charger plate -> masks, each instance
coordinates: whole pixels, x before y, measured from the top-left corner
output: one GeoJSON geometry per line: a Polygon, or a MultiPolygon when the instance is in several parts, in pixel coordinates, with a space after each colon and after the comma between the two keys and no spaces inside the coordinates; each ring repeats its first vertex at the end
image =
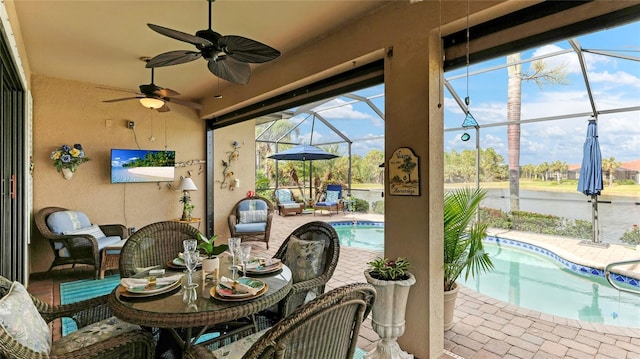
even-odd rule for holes
{"type": "Polygon", "coordinates": [[[118,288],[120,295],[128,297],[147,297],[165,293],[169,292],[180,287],[183,279],[179,279],[174,282],[168,285],[164,285],[158,286],[154,289],[144,289],[144,287],[127,288],[121,285],[120,284],[118,288]]]}
{"type": "MultiPolygon", "coordinates": [[[[255,297],[251,293],[245,292],[236,293],[232,293],[232,290],[222,284],[218,284],[215,288],[216,294],[221,297],[239,299],[244,298],[255,297]]],[[[258,293],[266,287],[266,283],[258,279],[247,277],[242,277],[235,280],[240,283],[241,283],[250,287],[258,290],[258,293]]]]}
{"type": "Polygon", "coordinates": [[[268,286],[265,282],[265,286],[254,296],[251,296],[239,298],[228,297],[222,296],[217,293],[216,287],[212,288],[211,287],[210,293],[213,298],[217,300],[231,302],[238,302],[242,301],[251,300],[259,297],[266,293],[268,290],[268,286]]]}

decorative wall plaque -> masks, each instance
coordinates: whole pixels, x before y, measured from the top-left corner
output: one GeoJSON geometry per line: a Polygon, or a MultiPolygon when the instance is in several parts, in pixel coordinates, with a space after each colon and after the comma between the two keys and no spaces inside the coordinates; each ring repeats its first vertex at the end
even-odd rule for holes
{"type": "Polygon", "coordinates": [[[402,147],[395,150],[388,162],[389,172],[388,176],[390,184],[390,194],[400,196],[420,196],[419,165],[419,159],[414,153],[412,149],[406,147],[402,147]]]}

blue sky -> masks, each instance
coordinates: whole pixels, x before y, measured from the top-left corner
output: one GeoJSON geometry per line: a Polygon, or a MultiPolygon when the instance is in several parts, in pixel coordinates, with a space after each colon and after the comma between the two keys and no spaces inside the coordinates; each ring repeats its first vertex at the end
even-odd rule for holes
{"type": "MultiPolygon", "coordinates": [[[[640,21],[575,38],[582,48],[611,52],[636,58],[632,60],[587,53],[585,59],[596,108],[601,111],[640,106],[640,21]]],[[[548,69],[563,64],[567,74],[565,85],[547,85],[540,88],[530,80],[522,82],[522,120],[592,112],[577,56],[573,52],[543,59],[548,69]]],[[[521,165],[561,160],[569,164],[581,163],[582,147],[585,139],[588,114],[566,119],[525,124],[521,124],[521,165]]],[[[481,126],[506,121],[507,69],[503,68],[478,74],[485,70],[504,65],[507,59],[503,57],[469,66],[468,91],[465,67],[444,74],[460,97],[470,96],[470,111],[481,126]]],[[[362,155],[374,148],[383,150],[383,140],[365,141],[361,139],[384,137],[384,122],[367,104],[345,97],[340,97],[327,102],[318,103],[315,110],[353,141],[352,153],[362,155]]],[[[640,111],[598,115],[599,136],[603,158],[613,157],[622,162],[640,158],[640,111]]],[[[300,142],[309,144],[312,125],[314,128],[312,144],[342,141],[339,137],[318,120],[312,121],[308,114],[299,114],[292,119],[298,122],[306,119],[300,126],[300,142]]],[[[480,139],[482,148],[492,147],[507,160],[506,126],[481,128],[480,139]]],[[[456,128],[461,126],[465,116],[450,93],[445,90],[445,128],[456,128]]],[[[463,131],[445,132],[445,151],[473,149],[475,144],[475,131],[470,129],[471,140],[465,143],[459,139],[463,131]]],[[[521,52],[521,60],[571,49],[570,43],[565,40],[521,52]]],[[[383,95],[383,84],[356,92],[360,96],[369,97],[383,95]]],[[[384,95],[369,100],[384,113],[384,95]]],[[[530,70],[530,63],[523,63],[522,68],[525,73],[530,70]]],[[[346,146],[341,144],[340,151],[346,154],[346,146]]]]}

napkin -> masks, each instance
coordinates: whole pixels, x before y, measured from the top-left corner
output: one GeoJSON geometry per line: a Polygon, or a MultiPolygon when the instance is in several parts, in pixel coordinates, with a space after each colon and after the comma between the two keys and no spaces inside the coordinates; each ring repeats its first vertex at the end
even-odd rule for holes
{"type": "Polygon", "coordinates": [[[254,288],[249,286],[233,280],[224,276],[222,276],[220,280],[220,284],[227,288],[236,290],[236,292],[243,292],[248,293],[254,296],[259,292],[260,288],[254,288]]]}
{"type": "Polygon", "coordinates": [[[251,262],[247,263],[247,269],[249,270],[261,268],[267,268],[275,266],[280,264],[281,260],[277,258],[271,258],[267,259],[258,259],[251,262]]]}
{"type": "MultiPolygon", "coordinates": [[[[148,279],[144,278],[123,278],[119,281],[121,285],[127,288],[132,288],[136,287],[145,286],[149,283],[148,279]]],[[[168,285],[180,280],[183,275],[181,274],[171,276],[156,278],[156,285],[168,285]]]]}

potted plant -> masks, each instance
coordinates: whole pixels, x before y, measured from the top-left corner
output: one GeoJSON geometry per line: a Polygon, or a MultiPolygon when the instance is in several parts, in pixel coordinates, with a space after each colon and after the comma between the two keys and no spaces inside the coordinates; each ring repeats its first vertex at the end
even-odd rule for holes
{"type": "Polygon", "coordinates": [[[406,305],[410,288],[416,281],[414,275],[408,271],[410,264],[406,258],[402,257],[392,260],[379,257],[368,263],[369,267],[364,273],[367,282],[373,285],[377,293],[375,302],[372,309],[372,326],[381,339],[377,343],[375,349],[367,354],[364,358],[383,358],[387,359],[396,358],[406,359],[414,357],[401,349],[396,340],[404,334],[406,305]]]}
{"type": "Polygon", "coordinates": [[[488,254],[484,250],[482,241],[486,234],[487,224],[474,221],[481,202],[486,195],[486,191],[481,189],[459,188],[445,193],[444,202],[444,329],[448,331],[453,325],[453,315],[458,289],[456,281],[463,272],[466,280],[470,274],[472,277],[493,269],[493,264],[488,254]]]}
{"type": "Polygon", "coordinates": [[[198,233],[197,235],[200,242],[197,247],[200,250],[205,253],[207,258],[203,260],[202,266],[205,273],[208,273],[219,270],[219,260],[218,256],[229,248],[227,244],[215,245],[215,241],[219,235],[214,235],[210,238],[208,238],[201,233],[198,233]]]}

